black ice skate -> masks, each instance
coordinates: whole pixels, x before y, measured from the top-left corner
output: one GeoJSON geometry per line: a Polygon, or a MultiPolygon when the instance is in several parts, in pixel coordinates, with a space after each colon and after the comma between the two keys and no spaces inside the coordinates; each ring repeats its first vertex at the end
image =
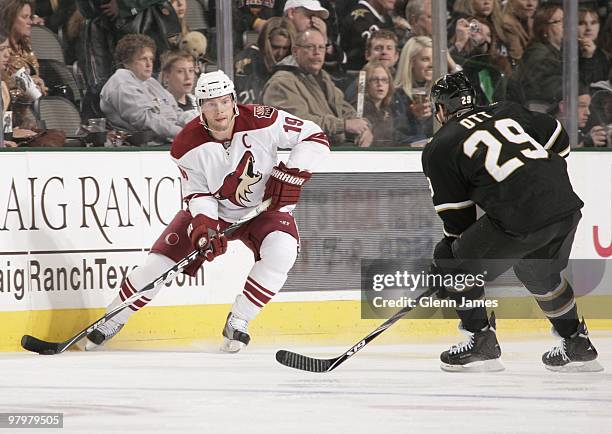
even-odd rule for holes
{"type": "Polygon", "coordinates": [[[123,328],[125,324],[121,323],[115,321],[111,318],[88,334],[86,339],[85,348],[86,351],[90,351],[95,349],[99,347],[104,344],[116,335],[123,328]]]}
{"type": "Polygon", "coordinates": [[[460,323],[460,330],[469,335],[469,339],[459,344],[451,346],[449,350],[442,353],[440,357],[442,370],[453,372],[491,372],[505,370],[500,361],[501,351],[495,332],[495,316],[493,312],[489,320],[489,325],[479,332],[473,333],[464,330],[460,323]]]}
{"type": "Polygon", "coordinates": [[[588,331],[583,318],[578,327],[578,331],[568,338],[563,338],[560,344],[542,355],[542,361],[547,369],[559,372],[595,372],[602,371],[603,367],[597,362],[598,353],[588,337],[588,331]]]}
{"type": "Polygon", "coordinates": [[[222,334],[224,337],[224,341],[221,346],[221,351],[231,353],[235,353],[246,347],[250,341],[250,337],[248,333],[248,320],[241,318],[230,312],[227,318],[222,334]]]}

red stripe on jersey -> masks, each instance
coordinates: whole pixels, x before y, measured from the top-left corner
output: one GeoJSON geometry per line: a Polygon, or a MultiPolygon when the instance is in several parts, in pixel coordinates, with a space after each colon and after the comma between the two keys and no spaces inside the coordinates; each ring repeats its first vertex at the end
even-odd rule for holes
{"type": "Polygon", "coordinates": [[[318,133],[313,134],[302,141],[312,141],[326,146],[330,149],[330,146],[328,138],[326,134],[322,132],[318,133]]]}
{"type": "Polygon", "coordinates": [[[251,295],[246,290],[243,290],[243,295],[245,295],[250,302],[251,300],[251,303],[260,308],[263,308],[263,304],[262,304],[258,301],[251,295]]]}
{"type": "Polygon", "coordinates": [[[170,153],[173,158],[178,159],[182,158],[187,153],[193,149],[210,142],[215,143],[220,143],[210,136],[205,128],[201,125],[200,118],[196,117],[185,125],[185,126],[174,139],[172,144],[170,153]]]}
{"type": "Polygon", "coordinates": [[[275,293],[265,288],[260,284],[250,277],[247,277],[247,282],[249,282],[254,286],[265,294],[269,296],[270,298],[274,296],[276,294],[275,293]]]}

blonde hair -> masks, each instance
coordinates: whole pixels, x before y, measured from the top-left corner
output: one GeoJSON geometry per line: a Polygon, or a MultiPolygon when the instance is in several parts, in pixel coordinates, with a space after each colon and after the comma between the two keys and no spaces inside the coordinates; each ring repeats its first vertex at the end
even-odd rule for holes
{"type": "Polygon", "coordinates": [[[372,75],[377,68],[382,68],[385,72],[389,81],[389,88],[387,93],[383,99],[381,103],[381,107],[389,107],[393,99],[394,88],[393,87],[393,76],[391,72],[388,67],[387,67],[378,60],[372,60],[365,65],[362,70],[366,72],[366,83],[368,83],[372,75]]]}
{"type": "Polygon", "coordinates": [[[413,74],[412,70],[413,66],[413,59],[425,48],[432,48],[432,39],[427,36],[414,36],[408,40],[402,49],[395,77],[394,84],[394,88],[400,88],[412,99],[412,89],[414,85],[413,80],[413,74]]]}
{"type": "Polygon", "coordinates": [[[186,60],[192,62],[195,69],[195,60],[193,56],[187,52],[178,50],[175,50],[164,53],[161,57],[161,65],[159,78],[159,82],[165,87],[166,87],[164,83],[166,75],[170,73],[175,63],[181,60],[186,60]]]}
{"type": "Polygon", "coordinates": [[[503,17],[502,8],[499,0],[493,0],[493,9],[491,15],[488,17],[484,17],[475,11],[473,5],[473,0],[456,0],[454,6],[454,11],[462,13],[479,18],[483,18],[490,22],[499,40],[501,40],[504,44],[506,41],[506,35],[503,26],[503,17]]]}
{"type": "Polygon", "coordinates": [[[291,49],[295,43],[296,30],[292,21],[284,17],[272,17],[266,22],[259,35],[257,45],[263,58],[266,69],[270,72],[276,63],[272,51],[271,40],[273,36],[278,35],[284,36],[286,38],[290,41],[289,53],[291,53],[291,49]]]}

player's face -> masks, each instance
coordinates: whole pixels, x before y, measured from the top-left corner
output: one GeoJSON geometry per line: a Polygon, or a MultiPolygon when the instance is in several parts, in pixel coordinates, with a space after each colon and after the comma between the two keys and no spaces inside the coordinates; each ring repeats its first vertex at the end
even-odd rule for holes
{"type": "Polygon", "coordinates": [[[477,15],[488,16],[493,12],[493,0],[472,0],[472,4],[474,11],[477,15]]]}
{"type": "Polygon", "coordinates": [[[305,37],[300,44],[297,44],[292,48],[294,57],[301,68],[312,74],[318,74],[323,66],[324,62],[326,47],[325,40],[322,34],[317,31],[311,31],[306,33],[305,37]]]}
{"type": "Polygon", "coordinates": [[[194,62],[187,59],[178,59],[172,66],[170,71],[165,78],[166,80],[168,91],[176,98],[181,98],[192,91],[195,78],[195,67],[194,62]]]}
{"type": "Polygon", "coordinates": [[[368,94],[373,101],[377,104],[381,102],[385,98],[389,91],[390,85],[390,81],[388,76],[384,69],[380,67],[373,70],[368,80],[367,86],[368,94]]]}
{"type": "Polygon", "coordinates": [[[514,10],[516,15],[522,18],[529,18],[533,17],[538,5],[538,0],[514,0],[514,10]]]}
{"type": "Polygon", "coordinates": [[[289,39],[285,36],[278,34],[274,34],[270,39],[270,43],[274,60],[278,62],[290,54],[291,47],[291,43],[289,39]]]}
{"type": "Polygon", "coordinates": [[[371,44],[370,53],[366,57],[366,61],[375,60],[379,60],[384,65],[388,67],[394,67],[399,57],[396,43],[391,39],[373,38],[371,44]]]}
{"type": "Polygon", "coordinates": [[[425,47],[413,57],[413,65],[412,70],[413,76],[413,80],[418,82],[425,81],[431,81],[433,74],[432,52],[432,48],[425,47]]]}
{"type": "Polygon", "coordinates": [[[583,18],[579,20],[578,27],[578,38],[580,39],[587,38],[593,40],[597,39],[600,27],[599,21],[598,17],[590,12],[586,12],[583,18]]]}
{"type": "Polygon", "coordinates": [[[142,48],[126,66],[137,78],[143,81],[148,80],[152,75],[154,59],[154,55],[150,48],[142,48]]]}
{"type": "Polygon", "coordinates": [[[223,96],[206,100],[201,104],[202,113],[210,129],[214,131],[223,132],[233,127],[234,117],[234,107],[232,95],[223,96]]]}
{"type": "Polygon", "coordinates": [[[578,128],[582,128],[586,126],[590,113],[589,108],[591,100],[591,96],[587,94],[585,95],[580,95],[578,98],[578,128]]]}

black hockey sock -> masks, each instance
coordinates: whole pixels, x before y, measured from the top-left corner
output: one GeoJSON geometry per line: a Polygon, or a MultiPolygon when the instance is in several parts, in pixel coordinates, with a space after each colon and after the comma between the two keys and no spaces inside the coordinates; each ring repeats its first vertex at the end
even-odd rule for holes
{"type": "Polygon", "coordinates": [[[456,309],[458,315],[462,322],[463,328],[468,331],[474,333],[478,332],[489,325],[487,316],[487,312],[485,307],[477,307],[475,308],[466,310],[456,309]]]}
{"type": "Polygon", "coordinates": [[[575,334],[578,329],[579,323],[576,306],[574,305],[572,309],[568,312],[562,316],[557,318],[548,318],[557,332],[562,338],[567,338],[575,334]]]}

